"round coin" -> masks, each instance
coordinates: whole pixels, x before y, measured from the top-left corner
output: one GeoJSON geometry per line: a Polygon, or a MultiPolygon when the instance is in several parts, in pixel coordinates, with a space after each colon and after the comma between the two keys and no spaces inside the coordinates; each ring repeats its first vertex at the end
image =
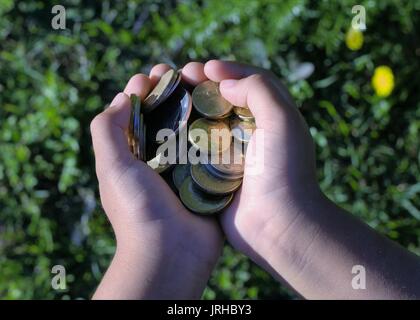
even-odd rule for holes
{"type": "Polygon", "coordinates": [[[190,125],[188,133],[188,139],[193,146],[199,149],[203,152],[214,154],[218,154],[228,149],[231,143],[231,135],[229,127],[225,121],[217,121],[201,118],[196,120],[190,125]]]}
{"type": "Polygon", "coordinates": [[[234,108],[233,106],[233,111],[241,120],[248,121],[252,121],[254,120],[254,116],[253,115],[248,107],[239,107],[235,106],[234,108]]]}
{"type": "Polygon", "coordinates": [[[182,77],[182,75],[181,70],[179,70],[174,73],[176,73],[173,79],[173,80],[168,88],[167,93],[164,93],[168,96],[171,95],[178,86],[181,81],[182,77]]]}
{"type": "Polygon", "coordinates": [[[178,75],[176,71],[172,69],[163,74],[159,81],[153,89],[145,99],[144,101],[145,107],[145,112],[151,112],[158,104],[162,103],[165,98],[166,98],[165,93],[167,93],[176,80],[178,75]]]}
{"type": "Polygon", "coordinates": [[[210,215],[219,212],[229,204],[233,197],[233,194],[221,197],[212,196],[202,192],[196,188],[193,181],[191,177],[187,177],[182,184],[180,190],[180,198],[184,205],[190,210],[198,214],[206,215],[210,215]]]}
{"type": "MultiPolygon", "coordinates": [[[[187,124],[191,112],[192,106],[192,101],[190,93],[186,90],[181,87],[177,92],[172,95],[165,103],[161,105],[149,120],[154,126],[154,130],[151,134],[155,137],[158,144],[162,144],[166,139],[159,139],[157,134],[160,129],[169,129],[173,130],[173,135],[178,135],[179,132],[184,129],[187,124]]],[[[167,138],[171,137],[172,135],[168,137],[167,138]]]]}
{"type": "Polygon", "coordinates": [[[181,80],[181,73],[175,70],[172,78],[166,88],[163,92],[161,96],[155,103],[153,109],[157,108],[156,107],[161,105],[166,99],[170,97],[177,87],[181,80]]]}
{"type": "Polygon", "coordinates": [[[234,179],[242,176],[244,171],[244,157],[242,149],[242,143],[238,142],[239,141],[235,141],[231,145],[229,149],[226,150],[222,153],[214,161],[210,158],[209,165],[219,172],[224,176],[232,176],[234,179]]]}
{"type": "Polygon", "coordinates": [[[225,180],[215,176],[210,173],[203,164],[197,164],[195,165],[191,165],[191,176],[194,182],[200,189],[207,193],[214,195],[225,195],[233,192],[239,188],[242,182],[242,179],[234,180],[225,180]]]}
{"type": "Polygon", "coordinates": [[[195,108],[199,113],[207,118],[212,119],[221,119],[227,117],[231,113],[233,106],[226,100],[222,96],[219,89],[219,84],[215,82],[209,80],[202,83],[195,87],[192,94],[193,104],[195,108]]]}
{"type": "Polygon", "coordinates": [[[177,164],[174,168],[172,172],[172,176],[175,187],[179,190],[180,190],[182,184],[185,180],[186,178],[190,176],[190,164],[177,164]]]}
{"type": "Polygon", "coordinates": [[[243,178],[243,174],[233,175],[228,175],[220,172],[215,169],[209,164],[204,164],[207,170],[211,175],[223,180],[238,180],[243,178]]]}
{"type": "Polygon", "coordinates": [[[255,123],[251,121],[243,121],[237,118],[231,120],[230,125],[232,135],[237,141],[248,143],[250,140],[254,131],[255,131],[256,127],[255,123]]]}

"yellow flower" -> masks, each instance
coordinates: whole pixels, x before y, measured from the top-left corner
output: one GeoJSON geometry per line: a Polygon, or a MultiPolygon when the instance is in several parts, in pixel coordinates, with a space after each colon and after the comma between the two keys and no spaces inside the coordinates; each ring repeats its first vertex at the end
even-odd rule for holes
{"type": "Polygon", "coordinates": [[[394,87],[394,76],[392,70],[387,66],[380,66],[376,68],[375,68],[373,77],[372,78],[372,85],[377,95],[381,97],[386,97],[390,95],[394,87]]]}
{"type": "Polygon", "coordinates": [[[346,35],[345,42],[348,48],[353,51],[357,51],[358,50],[362,47],[364,38],[363,39],[363,34],[361,31],[351,28],[350,28],[347,33],[346,35]]]}

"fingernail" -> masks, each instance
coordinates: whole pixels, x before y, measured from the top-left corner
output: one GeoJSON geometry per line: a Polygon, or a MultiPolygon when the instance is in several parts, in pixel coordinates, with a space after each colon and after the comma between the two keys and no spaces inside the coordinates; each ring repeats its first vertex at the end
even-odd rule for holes
{"type": "Polygon", "coordinates": [[[225,88],[230,88],[236,85],[238,81],[239,80],[231,79],[226,79],[228,80],[224,80],[219,84],[225,88]]]}
{"type": "Polygon", "coordinates": [[[110,105],[110,107],[114,106],[118,106],[122,104],[124,102],[125,98],[125,94],[122,92],[121,92],[117,94],[112,101],[110,105]]]}

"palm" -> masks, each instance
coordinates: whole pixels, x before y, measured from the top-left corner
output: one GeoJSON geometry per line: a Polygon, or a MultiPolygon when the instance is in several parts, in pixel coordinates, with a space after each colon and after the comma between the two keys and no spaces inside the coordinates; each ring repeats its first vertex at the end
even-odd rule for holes
{"type": "MultiPolygon", "coordinates": [[[[165,236],[168,240],[166,243],[168,252],[171,250],[170,246],[174,243],[181,237],[186,237],[189,243],[193,243],[189,249],[195,254],[205,252],[209,257],[217,258],[221,248],[222,240],[221,230],[215,219],[199,217],[186,210],[164,180],[155,172],[144,164],[138,161],[134,159],[122,172],[123,172],[113,185],[112,189],[113,196],[109,205],[117,206],[120,212],[126,212],[125,217],[118,213],[112,216],[112,220],[124,219],[124,225],[130,225],[134,232],[141,234],[148,232],[157,232],[165,236]]],[[[121,224],[116,221],[111,221],[116,227],[121,224]]],[[[107,201],[110,197],[105,196],[101,198],[107,201]]]]}
{"type": "MultiPolygon", "coordinates": [[[[240,234],[245,234],[249,237],[257,237],[253,233],[255,229],[255,223],[264,224],[278,209],[274,204],[284,190],[284,180],[281,176],[284,171],[278,152],[271,152],[271,148],[264,148],[264,153],[260,153],[256,154],[252,152],[254,145],[256,141],[254,136],[249,145],[246,160],[245,174],[241,190],[237,194],[231,206],[223,213],[223,226],[226,233],[235,246],[239,246],[240,249],[244,249],[240,234]],[[255,171],[255,163],[264,164],[261,172],[255,171]]],[[[272,145],[274,150],[278,150],[277,142],[273,141],[272,145]]],[[[270,143],[270,139],[264,143],[270,143]]]]}

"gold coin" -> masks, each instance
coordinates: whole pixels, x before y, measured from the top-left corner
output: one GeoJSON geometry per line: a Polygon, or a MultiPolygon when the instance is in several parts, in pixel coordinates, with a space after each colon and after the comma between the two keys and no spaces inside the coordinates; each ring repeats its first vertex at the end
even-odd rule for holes
{"type": "Polygon", "coordinates": [[[186,178],[190,176],[190,164],[177,164],[174,168],[172,172],[172,176],[175,187],[179,190],[180,190],[182,184],[186,178]]]}
{"type": "Polygon", "coordinates": [[[249,108],[247,107],[239,107],[235,106],[234,108],[233,106],[233,111],[241,120],[248,121],[254,121],[254,117],[249,108]]]}
{"type": "Polygon", "coordinates": [[[178,86],[182,78],[182,70],[177,70],[179,71],[175,71],[175,74],[173,80],[168,88],[167,92],[164,93],[168,96],[172,94],[178,86]]]}
{"type": "Polygon", "coordinates": [[[228,178],[230,177],[234,180],[242,177],[244,172],[244,161],[245,159],[243,153],[242,143],[234,141],[229,148],[219,155],[219,157],[215,159],[217,161],[212,161],[214,160],[210,158],[209,165],[222,175],[223,178],[228,178]]]}
{"type": "Polygon", "coordinates": [[[227,117],[231,113],[233,106],[226,100],[222,96],[219,89],[219,84],[215,82],[209,80],[202,83],[195,87],[192,94],[193,104],[196,110],[202,115],[207,118],[212,119],[221,119],[227,117]]]}
{"type": "Polygon", "coordinates": [[[230,125],[232,135],[237,141],[247,143],[249,142],[256,127],[255,123],[251,121],[243,121],[237,118],[231,120],[230,125]]]}
{"type": "Polygon", "coordinates": [[[228,124],[224,121],[217,121],[201,118],[196,120],[190,125],[188,135],[188,139],[193,146],[200,149],[203,152],[207,152],[212,154],[216,154],[220,153],[229,148],[231,141],[231,135],[228,124]]]}
{"type": "Polygon", "coordinates": [[[219,212],[229,204],[233,198],[233,194],[221,197],[212,196],[202,192],[196,188],[193,182],[191,177],[187,177],[181,186],[180,191],[180,198],[184,205],[190,210],[198,214],[206,215],[210,215],[219,212]]]}
{"type": "Polygon", "coordinates": [[[243,174],[234,176],[235,175],[227,175],[220,172],[214,169],[214,167],[213,167],[208,164],[204,164],[207,170],[211,175],[223,180],[240,180],[243,178],[243,174]]]}
{"type": "Polygon", "coordinates": [[[144,101],[145,107],[145,112],[150,112],[153,110],[161,103],[167,98],[167,93],[172,87],[178,76],[178,74],[175,70],[171,69],[164,74],[162,76],[159,81],[153,89],[145,99],[144,101]]]}
{"type": "Polygon", "coordinates": [[[194,182],[203,191],[213,195],[225,195],[233,192],[239,188],[242,182],[242,179],[234,180],[224,180],[217,177],[211,174],[206,168],[203,164],[197,164],[195,165],[191,165],[191,176],[194,182]]]}
{"type": "MultiPolygon", "coordinates": [[[[179,71],[175,71],[174,69],[174,73],[172,78],[170,82],[159,99],[156,102],[156,107],[160,105],[174,92],[181,80],[181,74],[179,71]]],[[[154,106],[153,110],[155,108],[154,106]]]]}

